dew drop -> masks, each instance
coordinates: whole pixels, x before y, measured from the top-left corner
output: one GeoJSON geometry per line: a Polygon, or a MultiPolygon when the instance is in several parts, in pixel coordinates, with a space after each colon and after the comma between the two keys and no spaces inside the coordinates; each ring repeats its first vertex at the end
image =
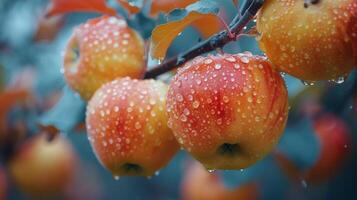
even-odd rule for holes
{"type": "Polygon", "coordinates": [[[302,180],[301,183],[304,188],[307,188],[307,184],[306,180],[302,180]]]}
{"type": "Polygon", "coordinates": [[[336,78],[338,79],[334,79],[331,81],[337,84],[341,84],[345,82],[346,77],[341,76],[341,77],[336,78]]]}
{"type": "Polygon", "coordinates": [[[204,62],[206,64],[211,64],[213,62],[212,59],[208,58],[209,59],[205,59],[204,62]]]}
{"type": "Polygon", "coordinates": [[[223,101],[224,103],[228,103],[229,102],[229,98],[227,96],[223,96],[223,101]]]}
{"type": "Polygon", "coordinates": [[[245,56],[241,58],[241,61],[246,64],[250,62],[249,61],[248,57],[245,57],[245,56]]]}
{"type": "Polygon", "coordinates": [[[187,119],[186,115],[182,114],[180,117],[180,119],[182,122],[186,122],[187,120],[187,119]]]}
{"type": "Polygon", "coordinates": [[[222,65],[220,64],[215,64],[214,68],[218,70],[221,69],[222,65]]]}
{"type": "Polygon", "coordinates": [[[142,128],[141,127],[141,126],[140,122],[136,122],[135,124],[135,128],[138,129],[142,128]]]}
{"type": "Polygon", "coordinates": [[[200,104],[199,101],[194,101],[192,105],[193,107],[193,108],[197,109],[198,108],[200,104]]]}
{"type": "Polygon", "coordinates": [[[301,80],[302,83],[306,86],[312,86],[316,83],[312,81],[307,81],[301,80]]]}

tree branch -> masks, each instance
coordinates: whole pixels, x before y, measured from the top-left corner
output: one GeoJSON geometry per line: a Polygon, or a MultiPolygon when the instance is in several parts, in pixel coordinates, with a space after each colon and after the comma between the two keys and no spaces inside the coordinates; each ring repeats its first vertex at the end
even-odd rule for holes
{"type": "MultiPolygon", "coordinates": [[[[160,75],[178,67],[188,61],[198,56],[203,54],[214,50],[225,45],[230,42],[236,40],[236,37],[229,37],[229,31],[225,30],[218,33],[206,40],[199,43],[187,51],[169,59],[162,63],[147,71],[145,75],[145,79],[154,78],[160,75]]],[[[247,0],[245,5],[243,7],[243,16],[236,16],[232,21],[230,26],[230,30],[234,35],[238,35],[249,22],[256,14],[263,4],[264,0],[247,0]]]]}

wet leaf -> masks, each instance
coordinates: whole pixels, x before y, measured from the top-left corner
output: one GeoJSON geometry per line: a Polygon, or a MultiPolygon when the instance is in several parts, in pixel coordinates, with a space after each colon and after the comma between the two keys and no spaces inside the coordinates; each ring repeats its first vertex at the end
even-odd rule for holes
{"type": "Polygon", "coordinates": [[[78,126],[84,119],[85,107],[85,103],[81,100],[79,96],[75,94],[66,86],[63,90],[63,94],[61,98],[57,104],[50,110],[42,115],[39,120],[39,124],[44,131],[46,131],[50,134],[56,134],[60,132],[68,132],[72,130],[78,126]]]}
{"type": "Polygon", "coordinates": [[[172,42],[186,27],[190,25],[194,22],[198,20],[207,19],[212,19],[213,16],[215,19],[219,9],[217,5],[214,1],[208,0],[202,0],[194,4],[190,5],[184,9],[177,9],[171,12],[168,17],[169,18],[169,22],[158,26],[154,29],[152,33],[151,48],[151,56],[157,59],[164,59],[167,51],[172,42]]]}
{"type": "Polygon", "coordinates": [[[116,11],[112,8],[108,7],[106,4],[106,0],[52,0],[51,6],[46,15],[48,17],[56,15],[61,14],[72,12],[96,12],[111,15],[115,15],[116,11]]]}

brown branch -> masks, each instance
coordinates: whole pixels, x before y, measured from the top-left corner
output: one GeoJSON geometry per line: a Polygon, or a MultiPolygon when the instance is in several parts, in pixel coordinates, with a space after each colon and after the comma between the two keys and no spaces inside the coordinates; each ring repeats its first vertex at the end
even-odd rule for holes
{"type": "MultiPolygon", "coordinates": [[[[145,75],[146,79],[150,78],[154,78],[162,74],[172,70],[178,67],[188,61],[198,56],[216,49],[222,47],[228,43],[236,40],[236,37],[230,37],[229,31],[225,30],[218,33],[206,40],[199,43],[187,51],[169,59],[162,63],[147,71],[145,75]]],[[[256,14],[263,4],[264,0],[248,0],[243,8],[243,16],[236,16],[232,21],[230,28],[230,32],[237,36],[256,14]]]]}

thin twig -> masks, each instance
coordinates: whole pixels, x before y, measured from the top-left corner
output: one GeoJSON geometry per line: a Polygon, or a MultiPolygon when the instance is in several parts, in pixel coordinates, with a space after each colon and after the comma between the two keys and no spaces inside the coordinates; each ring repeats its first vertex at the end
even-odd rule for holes
{"type": "MultiPolygon", "coordinates": [[[[198,56],[216,49],[222,47],[228,43],[236,40],[236,37],[229,37],[229,31],[225,30],[218,33],[206,40],[199,43],[187,51],[180,54],[167,60],[161,64],[158,65],[146,72],[145,77],[146,79],[150,78],[154,78],[162,74],[172,70],[180,66],[186,62],[198,56]]],[[[246,4],[248,3],[249,6],[243,6],[246,7],[243,15],[240,17],[235,17],[232,22],[230,26],[230,32],[236,35],[240,34],[243,29],[250,21],[256,14],[263,4],[264,0],[247,0],[246,4]]]]}

